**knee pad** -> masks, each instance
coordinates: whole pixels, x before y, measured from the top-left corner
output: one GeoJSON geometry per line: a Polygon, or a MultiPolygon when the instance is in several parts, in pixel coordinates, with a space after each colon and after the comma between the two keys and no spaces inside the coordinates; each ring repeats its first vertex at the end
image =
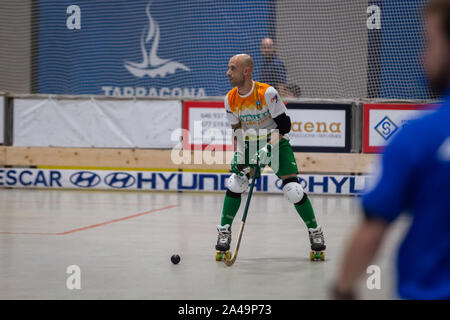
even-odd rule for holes
{"type": "Polygon", "coordinates": [[[283,191],[284,195],[288,200],[290,202],[294,204],[298,203],[304,198],[305,194],[302,187],[301,186],[298,182],[287,182],[283,187],[282,191],[283,191]]]}
{"type": "Polygon", "coordinates": [[[233,173],[228,180],[228,182],[227,186],[230,191],[234,193],[242,193],[246,191],[248,187],[249,181],[246,175],[240,176],[238,175],[233,173]]]}

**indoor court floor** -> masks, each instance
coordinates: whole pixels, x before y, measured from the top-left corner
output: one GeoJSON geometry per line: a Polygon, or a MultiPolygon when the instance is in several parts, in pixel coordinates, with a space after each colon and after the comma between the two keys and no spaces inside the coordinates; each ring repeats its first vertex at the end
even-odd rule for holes
{"type": "MultiPolygon", "coordinates": [[[[310,195],[318,222],[323,228],[327,247],[325,261],[313,262],[309,261],[309,241],[306,228],[292,205],[281,195],[255,194],[252,200],[237,261],[231,268],[215,260],[216,227],[219,222],[224,194],[200,193],[43,190],[17,189],[0,189],[0,299],[327,299],[329,286],[336,273],[346,241],[361,216],[357,197],[310,195]],[[71,275],[65,272],[70,265],[79,266],[81,273],[81,289],[68,290],[65,283],[71,275]],[[182,257],[178,266],[171,263],[170,258],[175,252],[182,257]]],[[[368,290],[366,286],[367,273],[362,277],[358,289],[362,299],[395,299],[395,253],[409,219],[403,218],[393,225],[374,263],[381,268],[381,289],[368,290]]],[[[246,197],[244,195],[240,210],[233,225],[233,250],[246,197]]]]}

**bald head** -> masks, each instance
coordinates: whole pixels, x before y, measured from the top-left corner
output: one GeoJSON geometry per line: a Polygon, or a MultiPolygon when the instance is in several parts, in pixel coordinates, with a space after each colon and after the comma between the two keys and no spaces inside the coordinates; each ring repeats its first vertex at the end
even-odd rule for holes
{"type": "Polygon", "coordinates": [[[253,72],[253,69],[254,65],[253,60],[250,55],[246,54],[237,54],[230,59],[230,61],[233,60],[245,68],[246,67],[250,68],[251,72],[253,72]]]}
{"type": "Polygon", "coordinates": [[[263,38],[261,42],[261,51],[262,55],[266,58],[273,57],[273,56],[275,53],[275,45],[272,39],[270,38],[263,38]]]}
{"type": "Polygon", "coordinates": [[[261,44],[264,45],[271,45],[273,46],[274,44],[272,39],[268,37],[263,39],[262,38],[261,44]]]}
{"type": "Polygon", "coordinates": [[[254,66],[253,60],[250,55],[246,54],[237,54],[230,58],[228,65],[227,75],[229,78],[231,84],[237,86],[241,85],[244,81],[251,81],[253,72],[254,66]]]}

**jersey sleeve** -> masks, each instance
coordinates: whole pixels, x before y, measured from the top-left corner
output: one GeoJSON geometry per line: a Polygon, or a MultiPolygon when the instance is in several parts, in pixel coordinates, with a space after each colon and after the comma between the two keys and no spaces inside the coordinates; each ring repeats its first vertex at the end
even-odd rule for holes
{"type": "Polygon", "coordinates": [[[407,135],[401,131],[394,139],[391,144],[387,146],[381,160],[378,170],[378,175],[375,179],[373,187],[364,194],[362,198],[362,206],[367,217],[377,217],[389,222],[395,220],[403,211],[407,210],[409,201],[414,185],[415,160],[417,157],[410,143],[407,135]]]}
{"type": "Polygon", "coordinates": [[[274,118],[282,114],[282,113],[286,113],[287,110],[279,94],[275,88],[271,87],[269,87],[266,91],[264,97],[265,95],[265,100],[271,115],[273,119],[274,118]]]}
{"type": "Polygon", "coordinates": [[[226,113],[227,118],[229,122],[231,125],[235,125],[239,123],[240,121],[240,119],[232,112],[230,108],[228,99],[228,95],[226,95],[225,98],[224,102],[226,113]]]}

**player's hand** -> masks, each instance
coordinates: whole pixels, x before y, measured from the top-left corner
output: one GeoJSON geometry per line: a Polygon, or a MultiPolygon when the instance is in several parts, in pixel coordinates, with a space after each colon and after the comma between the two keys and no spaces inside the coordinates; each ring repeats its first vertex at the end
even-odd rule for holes
{"type": "Polygon", "coordinates": [[[257,179],[261,177],[261,173],[262,169],[261,168],[253,167],[252,167],[250,171],[249,176],[250,177],[257,179]],[[254,171],[257,170],[257,172],[254,171]]]}
{"type": "Polygon", "coordinates": [[[258,150],[254,157],[250,160],[250,164],[254,166],[255,166],[258,162],[261,167],[264,167],[270,163],[270,162],[272,147],[268,142],[264,147],[258,150]]]}
{"type": "Polygon", "coordinates": [[[231,162],[231,171],[236,174],[242,176],[247,173],[246,170],[247,172],[249,168],[245,164],[245,158],[242,152],[238,151],[236,152],[235,152],[234,156],[231,162]]]}
{"type": "Polygon", "coordinates": [[[352,290],[344,291],[340,290],[337,286],[338,285],[334,285],[331,287],[330,294],[330,298],[334,300],[356,300],[357,298],[355,294],[352,290]]]}

